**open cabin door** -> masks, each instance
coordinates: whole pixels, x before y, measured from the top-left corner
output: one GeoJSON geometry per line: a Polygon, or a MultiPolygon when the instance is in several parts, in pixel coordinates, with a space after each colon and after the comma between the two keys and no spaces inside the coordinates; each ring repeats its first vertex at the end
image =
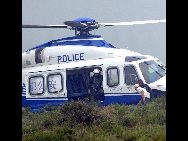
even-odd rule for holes
{"type": "Polygon", "coordinates": [[[102,68],[99,66],[91,66],[87,67],[77,68],[71,69],[67,69],[66,72],[66,81],[67,93],[67,97],[74,100],[86,98],[88,95],[88,90],[90,78],[93,74],[93,70],[96,68],[98,68],[102,73],[102,68]]]}

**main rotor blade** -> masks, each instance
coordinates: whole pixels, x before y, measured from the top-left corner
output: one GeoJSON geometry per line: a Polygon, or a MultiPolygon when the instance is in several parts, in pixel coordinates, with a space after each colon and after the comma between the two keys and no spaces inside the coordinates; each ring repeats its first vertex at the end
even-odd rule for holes
{"type": "Polygon", "coordinates": [[[122,26],[126,25],[125,26],[133,25],[148,24],[161,23],[165,23],[166,21],[166,19],[161,19],[163,20],[152,20],[138,21],[123,22],[115,23],[98,23],[102,26],[111,26],[124,25],[122,26]]]}
{"type": "Polygon", "coordinates": [[[69,26],[65,25],[22,25],[22,28],[66,28],[69,26]]]}

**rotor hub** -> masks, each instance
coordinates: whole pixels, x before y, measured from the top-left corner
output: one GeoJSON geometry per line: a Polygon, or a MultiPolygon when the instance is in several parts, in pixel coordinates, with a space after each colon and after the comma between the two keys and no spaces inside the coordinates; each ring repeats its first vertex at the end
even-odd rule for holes
{"type": "Polygon", "coordinates": [[[99,28],[99,26],[98,22],[95,21],[97,20],[90,18],[78,18],[72,21],[68,21],[64,22],[66,25],[70,26],[72,30],[75,30],[75,34],[78,35],[90,35],[89,31],[91,31],[99,28]],[[80,33],[77,33],[78,32],[80,33]]]}

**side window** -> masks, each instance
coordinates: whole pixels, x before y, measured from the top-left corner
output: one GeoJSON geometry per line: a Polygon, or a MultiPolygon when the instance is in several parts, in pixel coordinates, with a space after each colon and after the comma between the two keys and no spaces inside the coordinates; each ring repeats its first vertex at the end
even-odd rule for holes
{"type": "Polygon", "coordinates": [[[113,87],[119,85],[119,72],[118,68],[114,67],[112,68],[108,68],[107,71],[107,84],[109,87],[113,87]]]}
{"type": "Polygon", "coordinates": [[[134,85],[138,80],[138,76],[134,67],[135,66],[125,66],[124,70],[125,76],[125,81],[126,85],[134,85]]]}
{"type": "Polygon", "coordinates": [[[44,77],[42,76],[32,76],[34,77],[30,77],[29,80],[29,91],[30,95],[40,95],[44,93],[44,77]]]}
{"type": "Polygon", "coordinates": [[[44,62],[42,60],[42,52],[44,48],[39,48],[35,50],[35,60],[36,64],[44,62]]]}
{"type": "Polygon", "coordinates": [[[63,82],[62,75],[60,74],[50,74],[49,76],[48,74],[47,80],[48,92],[51,93],[57,93],[63,90],[63,82]]]}

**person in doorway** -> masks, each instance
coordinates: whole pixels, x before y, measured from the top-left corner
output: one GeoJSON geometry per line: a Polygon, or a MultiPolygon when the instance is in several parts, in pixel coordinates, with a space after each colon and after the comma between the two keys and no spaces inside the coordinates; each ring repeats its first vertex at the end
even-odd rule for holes
{"type": "Polygon", "coordinates": [[[94,69],[93,73],[95,74],[90,78],[89,85],[89,91],[88,89],[89,97],[90,101],[104,101],[104,94],[102,84],[103,80],[103,76],[100,74],[100,70],[98,69],[94,69]]]}
{"type": "Polygon", "coordinates": [[[155,97],[153,92],[151,88],[146,84],[144,84],[144,83],[140,78],[137,83],[138,85],[139,83],[139,86],[146,89],[146,91],[150,93],[150,99],[153,99],[155,97]]]}
{"type": "Polygon", "coordinates": [[[135,90],[139,92],[140,93],[142,97],[142,102],[141,100],[142,104],[146,105],[144,104],[147,104],[150,99],[150,93],[146,91],[147,90],[139,86],[139,84],[135,84],[134,86],[135,90]]]}

